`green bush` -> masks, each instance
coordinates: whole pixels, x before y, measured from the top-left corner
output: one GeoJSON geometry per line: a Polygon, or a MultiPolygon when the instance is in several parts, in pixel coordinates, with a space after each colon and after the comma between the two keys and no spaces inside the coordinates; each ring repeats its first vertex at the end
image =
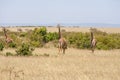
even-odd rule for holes
{"type": "MultiPolygon", "coordinates": [[[[34,44],[32,45],[36,44],[35,45],[38,44],[41,46],[42,45],[44,45],[42,44],[46,42],[45,38],[47,33],[47,31],[45,27],[40,27],[42,28],[35,28],[32,33],[30,38],[31,42],[31,44],[34,44]]],[[[38,48],[38,45],[37,46],[38,48]]]]}
{"type": "Polygon", "coordinates": [[[80,33],[82,32],[76,33],[72,32],[70,33],[69,33],[67,37],[68,41],[68,42],[71,48],[72,47],[76,48],[85,49],[90,48],[90,38],[88,33],[80,33]]]}
{"type": "Polygon", "coordinates": [[[33,34],[38,35],[39,35],[43,36],[47,34],[47,30],[46,27],[42,27],[40,28],[36,28],[34,29],[33,34]]]}
{"type": "Polygon", "coordinates": [[[24,56],[28,55],[27,56],[33,55],[32,54],[32,52],[34,49],[30,47],[31,46],[25,43],[23,43],[20,48],[16,50],[17,55],[24,56]]]}
{"type": "Polygon", "coordinates": [[[1,42],[0,44],[0,51],[2,51],[4,47],[4,46],[1,42]]]}
{"type": "Polygon", "coordinates": [[[16,43],[12,42],[10,44],[9,42],[9,47],[12,48],[16,48],[16,43]]]}
{"type": "Polygon", "coordinates": [[[41,43],[38,41],[31,41],[30,44],[31,46],[36,47],[42,47],[43,46],[42,43],[41,43]]]}
{"type": "Polygon", "coordinates": [[[10,52],[6,52],[6,56],[12,56],[14,55],[10,52]]]}
{"type": "MultiPolygon", "coordinates": [[[[20,33],[14,32],[10,32],[11,36],[11,37],[14,41],[14,43],[11,43],[7,45],[6,44],[4,40],[4,38],[2,38],[2,42],[0,44],[0,50],[3,50],[4,46],[8,46],[13,48],[16,47],[20,47],[22,43],[23,39],[25,41],[23,42],[28,42],[31,44],[28,46],[37,47],[43,47],[46,43],[51,42],[56,46],[54,47],[58,47],[58,33],[56,32],[47,32],[46,28],[45,27],[41,27],[39,28],[35,28],[33,31],[20,33]],[[17,37],[17,35],[20,35],[21,38],[17,37]]],[[[93,32],[95,37],[97,40],[97,44],[96,48],[100,50],[118,49],[120,49],[120,33],[109,33],[109,34],[96,29],[97,28],[89,28],[91,29],[89,30],[93,32]]],[[[90,49],[90,32],[89,32],[85,33],[79,32],[66,32],[65,30],[61,30],[62,36],[65,37],[68,44],[68,47],[71,47],[81,49],[90,49]]],[[[0,33],[1,35],[5,35],[2,33],[4,32],[0,33]]],[[[25,54],[27,54],[26,52],[25,54]]]]}
{"type": "Polygon", "coordinates": [[[21,37],[25,37],[26,35],[26,33],[24,31],[22,34],[21,32],[19,36],[21,37]]]}
{"type": "Polygon", "coordinates": [[[106,44],[105,46],[102,42],[98,42],[96,47],[97,47],[98,50],[107,50],[108,49],[106,44]]]}
{"type": "Polygon", "coordinates": [[[52,33],[50,32],[46,34],[44,38],[44,41],[47,42],[52,41],[58,39],[58,35],[55,31],[55,33],[52,33]]]}

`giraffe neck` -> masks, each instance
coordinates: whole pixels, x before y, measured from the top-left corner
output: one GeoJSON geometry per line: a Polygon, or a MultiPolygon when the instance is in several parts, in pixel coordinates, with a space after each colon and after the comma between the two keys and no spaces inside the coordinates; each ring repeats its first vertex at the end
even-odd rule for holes
{"type": "Polygon", "coordinates": [[[59,26],[59,40],[61,37],[61,31],[59,26]]]}
{"type": "Polygon", "coordinates": [[[5,30],[4,29],[4,33],[6,40],[8,37],[5,30]]]}
{"type": "Polygon", "coordinates": [[[7,39],[7,34],[5,32],[5,36],[7,39]]]}
{"type": "Polygon", "coordinates": [[[91,41],[92,41],[94,37],[93,32],[91,32],[91,41]]]}

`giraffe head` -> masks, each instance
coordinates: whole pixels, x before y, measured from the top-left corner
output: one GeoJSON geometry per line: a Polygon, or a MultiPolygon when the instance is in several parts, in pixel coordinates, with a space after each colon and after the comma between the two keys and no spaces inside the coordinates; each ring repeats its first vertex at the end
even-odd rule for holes
{"type": "Polygon", "coordinates": [[[7,38],[7,32],[6,28],[3,28],[3,31],[6,38],[7,38]]]}
{"type": "Polygon", "coordinates": [[[6,30],[7,29],[3,28],[3,31],[6,32],[6,30]]]}

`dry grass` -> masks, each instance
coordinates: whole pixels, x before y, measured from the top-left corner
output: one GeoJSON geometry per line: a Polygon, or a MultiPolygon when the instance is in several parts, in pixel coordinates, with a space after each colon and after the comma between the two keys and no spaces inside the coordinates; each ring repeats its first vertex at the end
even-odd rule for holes
{"type": "MultiPolygon", "coordinates": [[[[34,54],[39,55],[49,54],[50,55],[49,57],[43,56],[39,56],[23,57],[19,57],[11,56],[7,57],[3,56],[0,56],[0,78],[1,78],[0,80],[10,80],[10,77],[11,79],[12,80],[52,80],[120,80],[120,50],[101,51],[95,51],[95,53],[93,54],[88,50],[69,49],[68,49],[65,55],[59,54],[58,56],[56,48],[52,48],[44,49],[46,48],[42,48],[40,49],[35,49],[34,54]],[[11,76],[10,75],[10,70],[11,72],[11,76]]],[[[12,51],[14,52],[13,49],[12,51]]]]}
{"type": "MultiPolygon", "coordinates": [[[[78,27],[80,28],[74,27],[63,27],[62,29],[68,32],[89,32],[90,27],[78,27]]],[[[19,30],[17,29],[21,29],[23,32],[31,30],[34,30],[35,27],[8,27],[10,28],[6,28],[11,31],[16,32],[19,30]]],[[[114,28],[109,27],[111,28],[107,28],[103,27],[105,28],[96,28],[99,30],[109,33],[120,33],[120,28],[116,28],[112,27],[114,28]]],[[[56,32],[59,30],[55,27],[47,27],[47,31],[50,32],[56,32]]],[[[0,31],[2,31],[2,29],[0,26],[0,31]]]]}
{"type": "MultiPolygon", "coordinates": [[[[0,52],[1,56],[0,54],[0,80],[120,80],[120,50],[99,51],[97,49],[94,54],[90,52],[92,51],[87,50],[69,49],[67,51],[65,55],[61,54],[58,55],[58,52],[56,48],[52,48],[36,48],[34,52],[33,53],[35,56],[26,57],[12,56],[3,56],[4,53],[4,55],[7,53],[5,52],[10,52],[14,54],[15,54],[15,50],[13,49],[6,49],[2,52],[0,52]]],[[[84,28],[80,27],[82,28],[61,28],[67,31],[84,32],[89,32],[89,28],[84,28]]],[[[120,28],[97,28],[100,30],[110,33],[120,33],[120,28]]],[[[48,32],[56,32],[57,30],[57,28],[53,27],[51,28],[47,28],[48,32]]],[[[21,31],[32,30],[36,27],[24,27],[26,28],[21,28],[23,30],[21,31]]],[[[18,31],[16,30],[20,28],[8,28],[10,31],[18,31]]],[[[3,28],[0,28],[0,32],[2,29],[3,28]]]]}

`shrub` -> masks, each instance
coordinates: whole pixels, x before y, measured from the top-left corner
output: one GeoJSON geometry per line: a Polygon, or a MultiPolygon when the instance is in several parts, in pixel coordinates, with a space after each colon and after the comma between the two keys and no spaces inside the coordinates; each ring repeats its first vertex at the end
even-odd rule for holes
{"type": "Polygon", "coordinates": [[[46,34],[44,38],[44,41],[47,42],[58,39],[58,34],[56,33],[57,32],[53,33],[50,32],[46,34]]]}
{"type": "Polygon", "coordinates": [[[42,28],[35,28],[31,35],[30,40],[31,38],[31,41],[35,42],[33,43],[37,42],[38,44],[38,41],[41,46],[45,41],[46,43],[45,37],[47,33],[47,31],[45,27],[40,27],[42,28]]]}
{"type": "Polygon", "coordinates": [[[96,47],[97,47],[98,50],[107,50],[108,49],[106,45],[105,46],[102,42],[98,42],[96,47]]]}
{"type": "Polygon", "coordinates": [[[22,33],[20,33],[20,37],[25,37],[26,35],[26,33],[24,32],[22,33]]]}
{"type": "Polygon", "coordinates": [[[16,48],[16,44],[14,42],[10,42],[12,43],[9,43],[9,47],[12,48],[16,48]]]}
{"type": "Polygon", "coordinates": [[[6,52],[6,56],[12,56],[14,55],[10,52],[6,52]]]}
{"type": "Polygon", "coordinates": [[[32,41],[30,42],[31,46],[36,47],[42,47],[43,46],[42,43],[41,43],[38,41],[32,41]]]}
{"type": "Polygon", "coordinates": [[[33,34],[38,35],[39,35],[43,36],[47,34],[47,32],[46,27],[43,27],[39,28],[35,28],[33,32],[33,34]]]}
{"type": "Polygon", "coordinates": [[[2,51],[4,47],[4,46],[1,42],[0,44],[0,51],[2,51]]]}
{"type": "Polygon", "coordinates": [[[39,35],[32,34],[30,38],[32,42],[33,41],[37,41],[41,42],[43,40],[43,36],[39,35]]]}
{"type": "MultiPolygon", "coordinates": [[[[23,49],[19,52],[19,50],[18,53],[22,54],[23,55],[30,55],[27,52],[31,51],[30,48],[30,46],[35,47],[43,47],[45,44],[46,43],[52,42],[56,48],[58,45],[58,33],[56,32],[51,33],[53,32],[51,32],[47,33],[47,31],[45,27],[39,27],[41,28],[36,28],[32,31],[28,32],[16,33],[18,32],[8,32],[12,35],[10,35],[12,39],[13,39],[15,43],[11,43],[7,45],[6,44],[4,40],[4,38],[1,38],[0,49],[2,51],[4,47],[4,46],[8,46],[12,48],[20,46],[18,47],[20,47],[22,43],[22,41],[26,42],[30,42],[29,49],[26,53],[25,54],[25,49],[24,51],[23,49]],[[23,53],[19,53],[22,52],[22,50],[23,50],[24,53],[23,53]],[[17,35],[20,35],[18,38],[17,35]],[[22,38],[19,38],[20,37],[22,38]]],[[[96,29],[97,28],[90,28],[90,32],[91,31],[93,32],[95,37],[97,40],[97,46],[96,48],[101,50],[101,49],[105,50],[114,49],[120,49],[120,33],[109,33],[109,34],[96,29]]],[[[90,34],[89,32],[85,33],[79,32],[66,32],[65,30],[61,30],[62,36],[65,37],[68,44],[68,47],[70,47],[82,49],[89,49],[90,47],[90,34]]],[[[4,35],[3,32],[0,32],[0,34],[4,35]]],[[[24,45],[26,45],[25,43],[24,45]]]]}
{"type": "Polygon", "coordinates": [[[18,50],[16,50],[17,55],[24,56],[28,55],[28,56],[32,55],[32,52],[34,49],[30,47],[31,46],[25,43],[24,42],[18,50]]]}

